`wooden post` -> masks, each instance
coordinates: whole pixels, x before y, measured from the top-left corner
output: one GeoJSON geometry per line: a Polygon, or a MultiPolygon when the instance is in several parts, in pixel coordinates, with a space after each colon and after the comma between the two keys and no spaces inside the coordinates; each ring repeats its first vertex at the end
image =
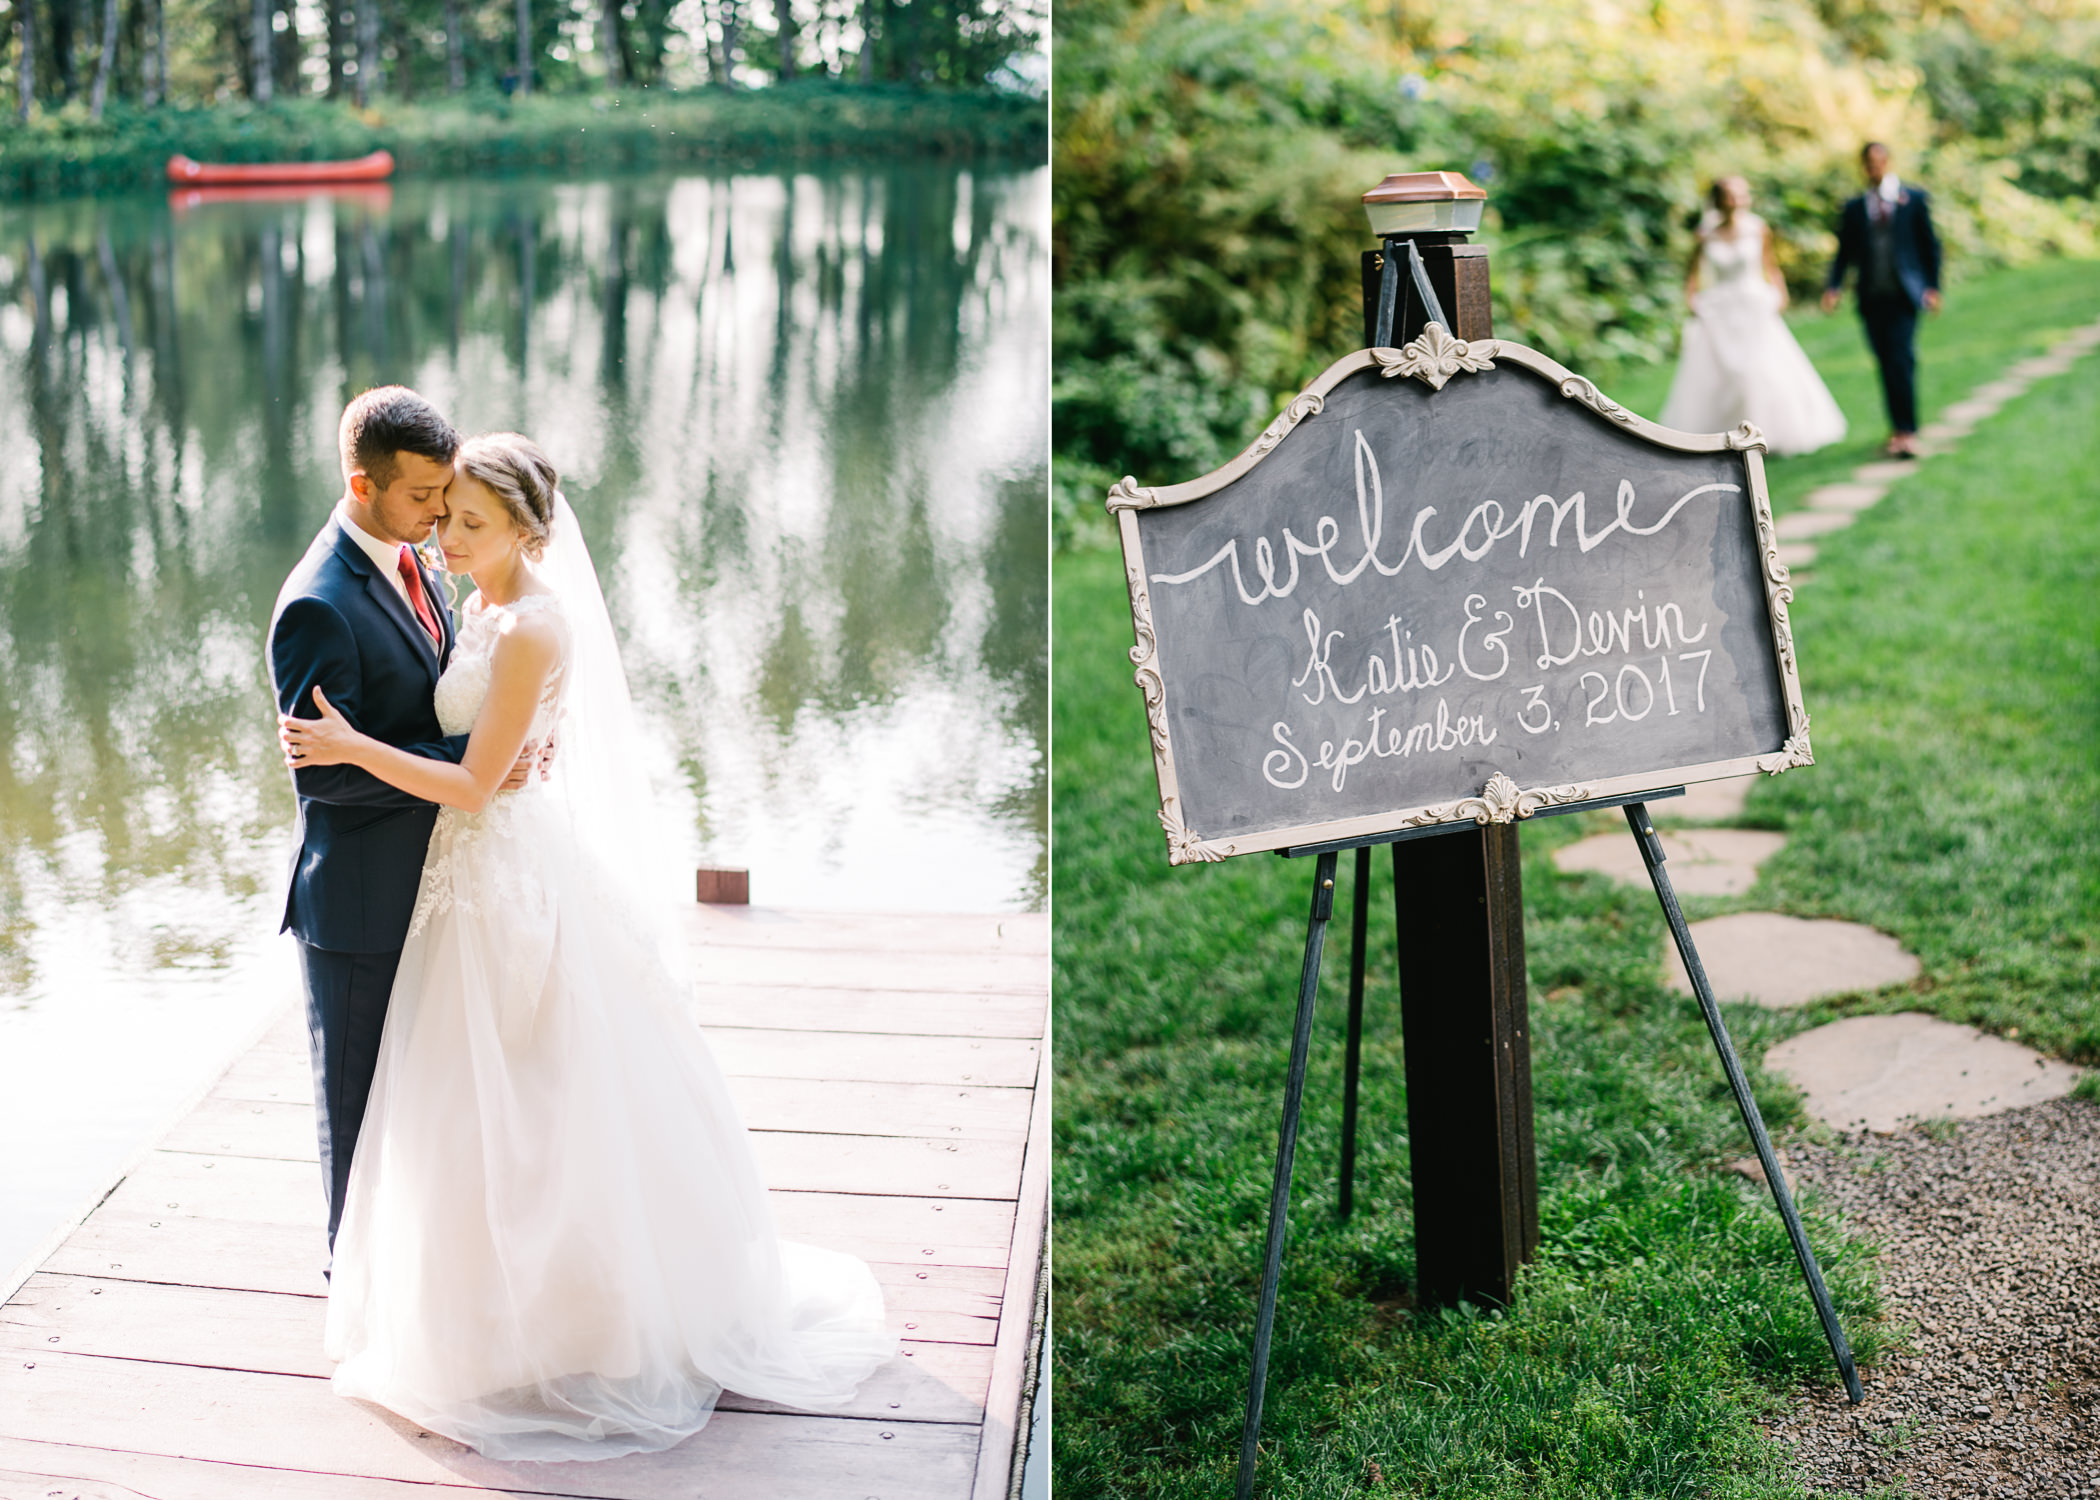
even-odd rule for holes
{"type": "Polygon", "coordinates": [[[1533,1139],[1518,833],[1513,824],[1488,827],[1392,845],[1417,1257],[1416,1304],[1441,1305],[1465,1299],[1505,1303],[1512,1297],[1517,1269],[1534,1255],[1538,1241],[1537,1188],[1533,1139]]]}
{"type": "MultiPolygon", "coordinates": [[[[1507,1303],[1519,1268],[1537,1251],[1538,1223],[1518,830],[1514,824],[1492,824],[1392,845],[1417,1252],[1417,1304],[1426,1307],[1465,1299],[1507,1303]]],[[[1426,317],[1405,262],[1397,263],[1403,284],[1389,332],[1377,328],[1386,258],[1412,239],[1451,335],[1468,341],[1493,337],[1487,251],[1466,241],[1478,214],[1455,213],[1485,196],[1457,173],[1420,173],[1388,178],[1365,197],[1385,244],[1362,257],[1366,346],[1398,347],[1421,333],[1426,317]]]]}

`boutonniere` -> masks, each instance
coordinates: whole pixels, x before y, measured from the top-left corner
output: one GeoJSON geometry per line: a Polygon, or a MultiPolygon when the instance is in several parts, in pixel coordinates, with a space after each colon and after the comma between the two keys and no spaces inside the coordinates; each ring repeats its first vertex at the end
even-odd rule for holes
{"type": "Polygon", "coordinates": [[[420,544],[416,545],[413,549],[421,566],[430,571],[438,571],[442,566],[442,553],[435,541],[434,536],[420,544]]]}

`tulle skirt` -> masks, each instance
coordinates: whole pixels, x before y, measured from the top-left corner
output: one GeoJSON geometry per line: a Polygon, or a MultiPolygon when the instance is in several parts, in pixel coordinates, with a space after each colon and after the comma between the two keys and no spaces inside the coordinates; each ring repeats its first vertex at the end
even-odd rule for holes
{"type": "Polygon", "coordinates": [[[1773,453],[1806,453],[1843,438],[1846,419],[1780,315],[1778,290],[1762,280],[1722,285],[1698,294],[1695,313],[1684,328],[1680,359],[1660,421],[1665,426],[1692,432],[1725,432],[1747,419],[1761,429],[1773,453]]]}
{"type": "Polygon", "coordinates": [[[480,817],[444,812],[425,868],[417,922],[403,952],[336,1245],[326,1338],[338,1393],[375,1402],[496,1459],[592,1459],[666,1448],[705,1425],[723,1389],[796,1407],[835,1408],[896,1351],[873,1274],[855,1258],[779,1241],[743,1122],[649,930],[611,903],[551,802],[531,790],[502,796],[480,817]]]}

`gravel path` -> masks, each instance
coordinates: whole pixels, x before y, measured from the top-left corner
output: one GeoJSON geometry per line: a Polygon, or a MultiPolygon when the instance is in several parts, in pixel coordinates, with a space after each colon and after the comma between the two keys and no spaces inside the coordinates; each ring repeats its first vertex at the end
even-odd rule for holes
{"type": "Polygon", "coordinates": [[[1885,1245],[1881,1266],[1891,1321],[1916,1325],[1905,1347],[1863,1375],[1867,1401],[1853,1409],[1832,1377],[1767,1429],[1797,1450],[1813,1492],[1927,1500],[1970,1500],[1986,1496],[2100,1496],[2100,1105],[2063,1099],[1939,1131],[1850,1136],[1836,1149],[1793,1143],[1787,1154],[1790,1173],[1840,1206],[1850,1224],[1885,1245]]]}

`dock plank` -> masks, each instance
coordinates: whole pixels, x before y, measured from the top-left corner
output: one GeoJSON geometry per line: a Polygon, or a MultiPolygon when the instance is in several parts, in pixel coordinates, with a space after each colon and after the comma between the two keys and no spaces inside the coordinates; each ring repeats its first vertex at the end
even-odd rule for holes
{"type": "MultiPolygon", "coordinates": [[[[0,1313],[0,1348],[33,1360],[54,1352],[326,1379],[334,1368],[324,1351],[326,1299],[39,1274],[0,1313]]],[[[862,1386],[851,1405],[836,1414],[913,1421],[980,1421],[990,1373],[990,1319],[947,1319],[980,1325],[971,1339],[935,1343],[916,1331],[930,1316],[892,1309],[892,1328],[904,1336],[903,1353],[862,1386]]],[[[739,1395],[724,1398],[725,1409],[781,1410],[739,1395]]]]}
{"type": "Polygon", "coordinates": [[[1045,914],[949,915],[839,913],[754,906],[746,907],[697,905],[691,911],[689,932],[696,944],[706,949],[738,947],[844,949],[859,952],[989,952],[1041,955],[1049,954],[1049,924],[1045,914]]]}
{"type": "Polygon", "coordinates": [[[1033,1084],[1040,1041],[1026,1039],[941,1037],[794,1031],[789,1029],[710,1025],[703,1028],[725,1073],[836,1081],[887,1082],[1028,1088],[1033,1084]]]}
{"type": "Polygon", "coordinates": [[[952,994],[813,986],[795,989],[701,981],[695,988],[695,1014],[703,1026],[738,1026],[761,1014],[782,1029],[852,1032],[894,1036],[1035,1038],[1041,1035],[1040,1002],[1030,997],[992,993],[952,994]]]}
{"type": "MultiPolygon", "coordinates": [[[[769,1184],[784,1190],[867,1191],[921,1196],[936,1195],[991,1197],[1017,1190],[1023,1133],[1009,1132],[1005,1139],[983,1140],[957,1132],[939,1138],[911,1135],[867,1135],[854,1131],[850,1112],[828,1119],[830,1099],[818,1092],[803,1102],[801,1117],[814,1130],[754,1130],[753,1144],[769,1184]]],[[[172,1130],[162,1146],[166,1152],[313,1164],[319,1159],[311,1107],[209,1098],[172,1130]]]]}
{"type": "Polygon", "coordinates": [[[782,1235],[866,1258],[881,1283],[900,1352],[839,1413],[798,1413],[730,1392],[707,1429],[671,1452],[587,1464],[497,1465],[380,1409],[334,1397],[324,1347],[323,1219],[304,1016],[290,1006],[0,1308],[0,1498],[92,1500],[246,1500],[250,1495],[322,1500],[487,1494],[637,1500],[662,1496],[826,1500],[976,1500],[1013,1463],[1015,1360],[1035,1311],[1023,1288],[1032,1274],[1047,1118],[1039,1093],[1047,999],[1047,922],[1031,918],[852,918],[750,909],[696,914],[691,931],[705,946],[695,1010],[749,1121],[782,1235]]]}
{"type": "MultiPolygon", "coordinates": [[[[732,1090],[748,1125],[755,1131],[808,1129],[818,1121],[825,1133],[961,1139],[1018,1143],[1027,1138],[1029,1091],[898,1083],[851,1082],[743,1076],[731,1079],[732,1090]]],[[[169,1150],[316,1162],[319,1154],[313,1105],[234,1093],[222,1085],[173,1128],[161,1144],[169,1150]]],[[[303,1087],[306,1064],[297,1064],[303,1087]]]]}
{"type": "Polygon", "coordinates": [[[979,1436],[975,1425],[720,1411],[700,1433],[669,1451],[586,1463],[503,1465],[367,1403],[339,1399],[323,1379],[51,1353],[31,1362],[0,1361],[0,1438],[25,1438],[270,1469],[315,1471],[406,1482],[488,1484],[532,1494],[584,1497],[588,1500],[688,1500],[700,1475],[723,1497],[762,1495],[794,1500],[863,1500],[868,1493],[962,1497],[979,1436]]]}
{"type": "Polygon", "coordinates": [[[1003,995],[1025,999],[1039,993],[1047,978],[1047,955],[968,954],[915,952],[896,954],[780,947],[758,948],[722,946],[702,948],[695,977],[701,984],[777,992],[785,987],[854,990],[902,996],[956,996],[1003,995]]]}
{"type": "Polygon", "coordinates": [[[129,1453],[108,1448],[0,1438],[0,1500],[468,1500],[472,1497],[513,1497],[517,1500],[546,1500],[545,1492],[529,1492],[486,1485],[412,1483],[129,1453]]]}

